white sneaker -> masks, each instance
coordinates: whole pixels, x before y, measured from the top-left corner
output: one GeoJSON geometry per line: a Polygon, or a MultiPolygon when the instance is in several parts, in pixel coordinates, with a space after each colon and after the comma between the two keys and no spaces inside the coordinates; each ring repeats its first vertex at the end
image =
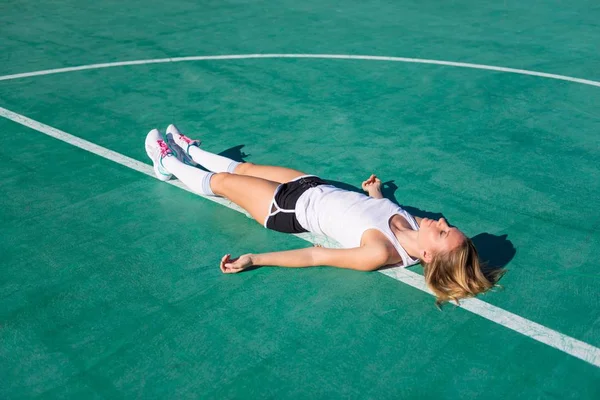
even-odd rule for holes
{"type": "Polygon", "coordinates": [[[196,167],[198,165],[185,150],[178,145],[175,141],[172,134],[166,134],[166,142],[169,147],[178,160],[185,164],[196,167]]]}
{"type": "Polygon", "coordinates": [[[189,156],[189,148],[192,146],[199,146],[202,142],[199,140],[195,140],[191,139],[184,135],[179,131],[175,125],[171,124],[167,128],[166,132],[167,134],[167,140],[170,140],[176,144],[183,151],[183,155],[178,154],[178,159],[180,155],[184,162],[194,166],[199,165],[189,156]]]}
{"type": "Polygon", "coordinates": [[[155,174],[158,179],[162,181],[167,181],[173,176],[162,166],[162,159],[168,156],[172,156],[173,154],[163,139],[160,133],[157,129],[152,129],[148,134],[145,141],[145,147],[148,157],[152,160],[155,174]]]}

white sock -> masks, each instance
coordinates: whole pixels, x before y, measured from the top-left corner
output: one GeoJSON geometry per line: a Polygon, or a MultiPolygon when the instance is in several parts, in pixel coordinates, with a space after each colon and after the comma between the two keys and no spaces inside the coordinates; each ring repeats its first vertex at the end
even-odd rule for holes
{"type": "Polygon", "coordinates": [[[215,174],[212,172],[207,172],[202,170],[185,164],[177,159],[177,157],[171,155],[166,157],[162,158],[161,162],[163,167],[170,173],[174,175],[189,188],[194,192],[198,194],[214,196],[215,195],[211,188],[210,183],[211,177],[215,174]]]}
{"type": "Polygon", "coordinates": [[[223,156],[222,156],[203,150],[197,146],[193,145],[188,147],[188,154],[194,161],[210,171],[215,172],[226,172],[233,173],[235,169],[240,163],[223,156]]]}

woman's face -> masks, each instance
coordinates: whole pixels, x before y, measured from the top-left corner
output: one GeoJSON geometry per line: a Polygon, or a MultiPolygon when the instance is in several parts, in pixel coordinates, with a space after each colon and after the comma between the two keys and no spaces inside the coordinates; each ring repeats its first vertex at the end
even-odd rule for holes
{"type": "Polygon", "coordinates": [[[430,262],[435,254],[440,253],[447,253],[453,250],[463,243],[465,239],[465,235],[457,228],[449,226],[444,218],[437,220],[432,220],[424,217],[421,221],[418,238],[418,242],[421,254],[421,258],[426,262],[430,262]]]}

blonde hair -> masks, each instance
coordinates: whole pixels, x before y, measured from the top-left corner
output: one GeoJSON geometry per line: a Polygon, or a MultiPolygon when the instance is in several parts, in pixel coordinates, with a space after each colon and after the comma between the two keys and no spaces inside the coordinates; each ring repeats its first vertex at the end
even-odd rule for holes
{"type": "Polygon", "coordinates": [[[431,262],[427,263],[423,262],[425,281],[436,297],[436,305],[438,309],[442,303],[453,300],[458,304],[458,299],[473,297],[488,290],[496,285],[496,283],[506,271],[502,269],[484,271],[484,266],[480,262],[477,250],[470,238],[465,238],[464,242],[451,252],[438,254],[434,256],[431,262]]]}

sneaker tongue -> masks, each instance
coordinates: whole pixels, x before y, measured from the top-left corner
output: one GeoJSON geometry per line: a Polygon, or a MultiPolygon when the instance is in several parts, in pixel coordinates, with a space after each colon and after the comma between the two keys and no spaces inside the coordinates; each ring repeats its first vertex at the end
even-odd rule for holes
{"type": "Polygon", "coordinates": [[[179,145],[171,135],[167,135],[167,143],[171,150],[178,160],[186,164],[191,165],[195,165],[195,164],[189,155],[187,155],[186,151],[179,146],[179,145]]]}

